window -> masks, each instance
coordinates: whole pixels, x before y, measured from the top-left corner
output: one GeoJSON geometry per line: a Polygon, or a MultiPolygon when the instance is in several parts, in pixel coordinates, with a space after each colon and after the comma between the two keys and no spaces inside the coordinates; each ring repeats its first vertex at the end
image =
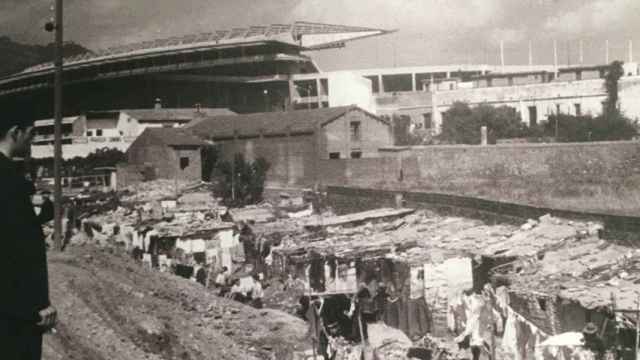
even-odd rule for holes
{"type": "Polygon", "coordinates": [[[378,76],[366,76],[364,77],[368,79],[371,81],[372,89],[372,93],[379,93],[380,89],[379,88],[378,76]]]}
{"type": "Polygon", "coordinates": [[[189,166],[189,158],[187,157],[180,157],[180,166],[181,170],[183,170],[189,166]]]}
{"type": "Polygon", "coordinates": [[[432,113],[428,112],[430,113],[424,113],[423,115],[424,123],[424,127],[425,129],[429,129],[432,128],[432,113]]]}
{"type": "Polygon", "coordinates": [[[537,300],[538,300],[539,307],[542,311],[546,311],[547,307],[546,306],[546,299],[542,298],[538,298],[537,300]]]}
{"type": "Polygon", "coordinates": [[[392,75],[382,75],[382,80],[384,92],[392,92],[413,91],[413,85],[412,74],[394,74],[392,75]]]}
{"type": "Polygon", "coordinates": [[[530,106],[528,107],[529,119],[529,126],[532,126],[537,125],[537,107],[535,106],[530,106]]]}
{"type": "Polygon", "coordinates": [[[86,133],[87,138],[88,137],[92,137],[93,136],[93,132],[90,130],[89,129],[86,133]]]}
{"type": "Polygon", "coordinates": [[[362,152],[360,151],[352,151],[350,155],[351,155],[351,158],[356,159],[358,159],[362,157],[362,152]]]}
{"type": "Polygon", "coordinates": [[[97,129],[96,132],[96,136],[102,136],[103,134],[103,133],[102,129],[97,129]]]}
{"type": "Polygon", "coordinates": [[[581,109],[581,105],[580,103],[576,103],[574,104],[575,114],[577,116],[581,116],[582,114],[581,109]]]}
{"type": "Polygon", "coordinates": [[[340,159],[340,152],[331,152],[333,153],[329,153],[329,158],[332,159],[340,159]]]}
{"type": "Polygon", "coordinates": [[[350,122],[350,135],[351,141],[360,141],[361,139],[361,129],[360,125],[361,125],[360,121],[354,121],[350,122]]]}

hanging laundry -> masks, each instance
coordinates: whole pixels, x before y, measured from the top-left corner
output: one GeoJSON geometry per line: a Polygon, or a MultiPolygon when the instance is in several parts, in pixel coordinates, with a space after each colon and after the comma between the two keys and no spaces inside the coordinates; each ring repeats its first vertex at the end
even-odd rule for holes
{"type": "Polygon", "coordinates": [[[447,297],[450,299],[466,290],[473,288],[473,281],[472,262],[471,258],[464,257],[462,258],[455,258],[447,259],[444,263],[439,266],[442,270],[446,283],[446,289],[447,297]]]}
{"type": "Polygon", "coordinates": [[[507,318],[506,322],[504,326],[504,331],[501,346],[503,352],[507,358],[511,358],[515,359],[518,353],[517,332],[517,317],[513,311],[509,308],[507,308],[507,318]]]}
{"type": "Polygon", "coordinates": [[[185,254],[191,254],[192,252],[191,245],[191,241],[189,240],[176,239],[176,249],[180,249],[185,254]]]}
{"type": "Polygon", "coordinates": [[[227,268],[232,273],[234,269],[233,264],[231,253],[229,248],[221,248],[220,251],[220,261],[222,266],[227,268]]]}
{"type": "Polygon", "coordinates": [[[232,230],[223,230],[225,231],[221,231],[215,236],[219,239],[220,243],[220,247],[225,248],[231,248],[235,246],[239,243],[237,237],[235,237],[232,230]]]}
{"type": "Polygon", "coordinates": [[[410,271],[411,280],[410,299],[414,299],[423,298],[424,296],[425,285],[424,284],[424,266],[418,267],[412,267],[410,271]]]}
{"type": "Polygon", "coordinates": [[[146,253],[144,254],[143,255],[142,260],[143,266],[150,268],[152,268],[152,261],[151,254],[146,253]]]}
{"type": "Polygon", "coordinates": [[[147,252],[149,251],[151,243],[151,237],[154,237],[159,235],[159,232],[154,229],[146,233],[144,241],[144,251],[147,252]]]}
{"type": "Polygon", "coordinates": [[[206,244],[204,240],[202,239],[195,239],[191,240],[191,248],[192,252],[197,253],[204,253],[206,250],[206,244]]]}

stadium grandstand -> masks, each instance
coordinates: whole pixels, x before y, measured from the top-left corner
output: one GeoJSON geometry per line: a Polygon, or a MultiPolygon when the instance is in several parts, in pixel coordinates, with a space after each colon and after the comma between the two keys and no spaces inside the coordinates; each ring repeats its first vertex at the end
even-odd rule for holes
{"type": "MultiPolygon", "coordinates": [[[[291,105],[292,82],[291,76],[298,74],[312,74],[320,71],[312,59],[303,52],[344,46],[347,41],[386,34],[391,31],[370,28],[303,22],[265,26],[255,26],[135,43],[83,54],[64,59],[64,113],[68,117],[89,111],[134,108],[151,108],[158,98],[168,107],[182,108],[196,106],[215,108],[228,108],[241,113],[285,109],[291,105]]],[[[47,63],[28,68],[19,73],[0,78],[0,106],[22,116],[38,119],[52,117],[53,64],[47,63]]]]}

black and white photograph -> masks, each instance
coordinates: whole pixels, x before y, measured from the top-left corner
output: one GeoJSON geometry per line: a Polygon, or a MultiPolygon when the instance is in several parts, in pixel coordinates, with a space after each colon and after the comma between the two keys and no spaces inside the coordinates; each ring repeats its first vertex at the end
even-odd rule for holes
{"type": "Polygon", "coordinates": [[[0,0],[0,360],[640,360],[640,0],[0,0]]]}

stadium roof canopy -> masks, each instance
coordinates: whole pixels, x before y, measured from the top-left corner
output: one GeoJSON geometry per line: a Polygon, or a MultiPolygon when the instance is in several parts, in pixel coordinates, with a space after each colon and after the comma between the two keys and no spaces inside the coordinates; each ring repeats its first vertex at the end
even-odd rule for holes
{"type": "MultiPolygon", "coordinates": [[[[182,52],[190,52],[220,47],[230,47],[246,45],[264,42],[277,42],[287,44],[302,50],[316,50],[341,46],[347,41],[386,34],[391,31],[371,28],[306,22],[296,22],[292,24],[277,24],[266,26],[255,26],[210,32],[135,43],[82,54],[64,59],[65,65],[71,67],[84,65],[105,60],[125,59],[129,57],[151,56],[165,53],[182,52]]],[[[52,63],[45,63],[25,69],[21,74],[50,70],[54,67],[52,63]]]]}

